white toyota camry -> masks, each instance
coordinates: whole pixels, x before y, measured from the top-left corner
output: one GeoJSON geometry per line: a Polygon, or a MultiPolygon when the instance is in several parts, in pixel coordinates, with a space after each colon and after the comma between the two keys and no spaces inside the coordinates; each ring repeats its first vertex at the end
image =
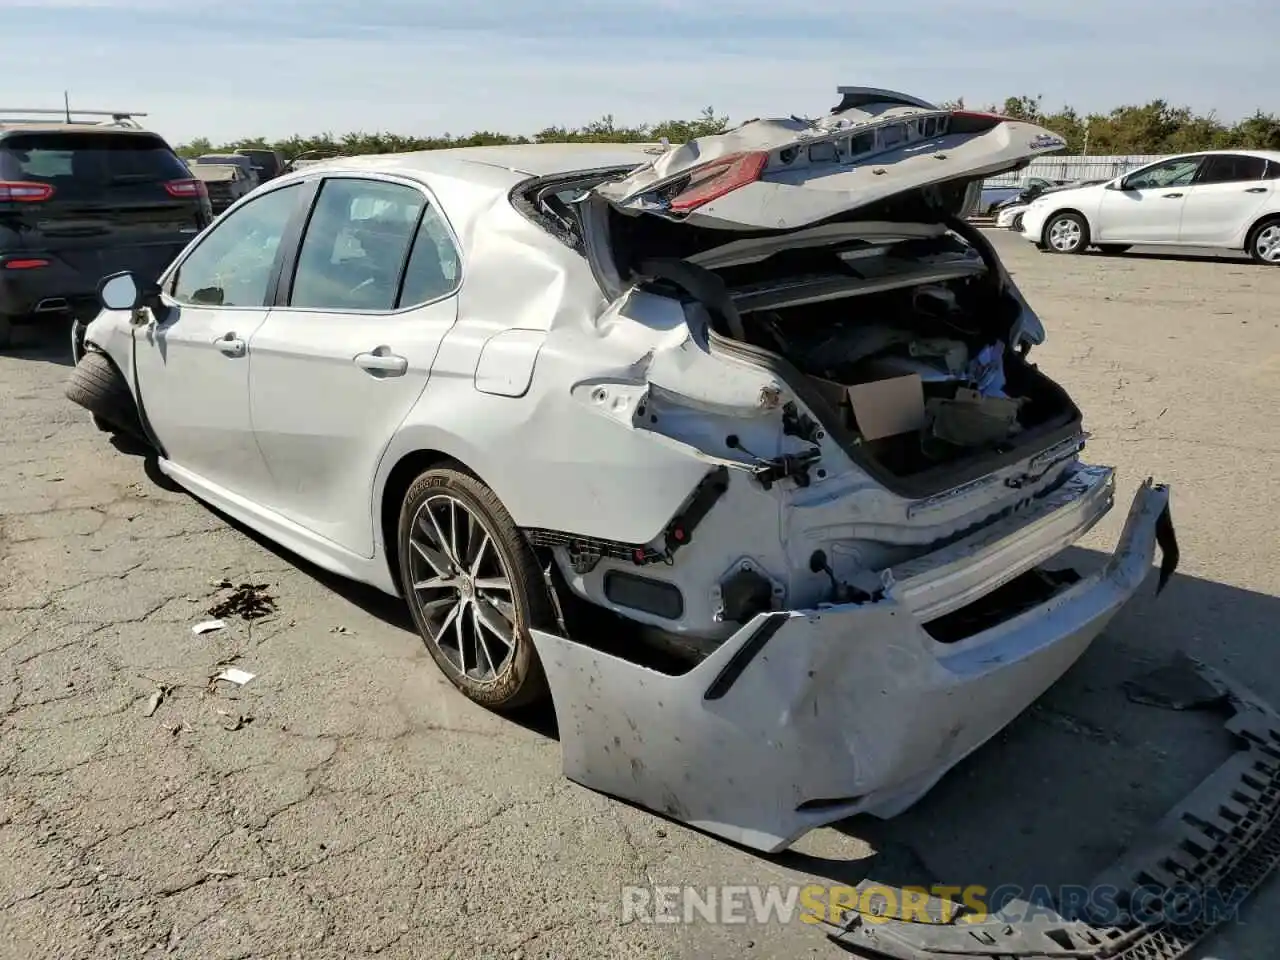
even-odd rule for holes
{"type": "Polygon", "coordinates": [[[190,245],[151,290],[122,273],[102,282],[103,311],[77,339],[78,364],[67,392],[107,429],[132,431],[155,447],[161,469],[194,494],[316,564],[404,597],[433,658],[466,696],[504,710],[551,693],[569,777],[755,847],[778,850],[812,827],[862,811],[892,817],[1029,705],[1076,660],[1141,584],[1163,548],[1162,584],[1177,562],[1166,487],[1140,483],[1115,557],[1085,577],[1064,568],[1059,555],[1112,508],[1114,471],[1081,463],[1082,415],[1068,395],[1027,357],[1045,333],[985,237],[958,217],[983,181],[1063,145],[1050,131],[997,116],[947,110],[892,91],[842,88],[843,101],[820,120],[761,120],[685,145],[533,145],[334,160],[276,179],[237,203],[190,245]]]}
{"type": "Polygon", "coordinates": [[[1134,245],[1164,245],[1197,246],[1245,251],[1258,263],[1280,266],[1280,151],[1210,151],[1165,158],[1103,183],[1047,193],[1032,201],[1021,215],[1021,234],[1041,249],[1054,253],[1081,254],[1093,245],[1104,253],[1121,254],[1134,245]]]}

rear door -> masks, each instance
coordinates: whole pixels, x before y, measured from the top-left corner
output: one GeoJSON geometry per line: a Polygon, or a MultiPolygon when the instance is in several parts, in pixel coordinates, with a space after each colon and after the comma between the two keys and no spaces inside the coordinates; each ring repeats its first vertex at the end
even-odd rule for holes
{"type": "Polygon", "coordinates": [[[101,276],[128,269],[143,281],[154,282],[175,257],[209,221],[210,213],[205,191],[161,137],[149,133],[115,130],[57,131],[13,132],[0,141],[0,179],[39,183],[53,190],[48,200],[24,206],[28,243],[56,258],[80,276],[82,288],[68,293],[93,293],[101,276]]]}
{"type": "Polygon", "coordinates": [[[1104,189],[1095,225],[1095,242],[1178,244],[1184,207],[1192,185],[1205,159],[1202,155],[1172,158],[1136,171],[1123,179],[1124,189],[1104,189]]]}
{"type": "Polygon", "coordinates": [[[375,472],[388,443],[423,392],[440,344],[456,319],[461,264],[456,241],[442,211],[421,184],[394,176],[334,176],[323,179],[294,263],[286,264],[276,305],[251,341],[250,396],[255,433],[275,483],[267,503],[286,518],[356,555],[371,558],[374,545],[371,500],[375,472]]]}
{"type": "Polygon", "coordinates": [[[1182,215],[1179,242],[1185,244],[1226,245],[1241,237],[1256,215],[1272,197],[1277,181],[1266,179],[1268,163],[1264,158],[1238,154],[1221,154],[1209,157],[1188,192],[1182,215]]]}

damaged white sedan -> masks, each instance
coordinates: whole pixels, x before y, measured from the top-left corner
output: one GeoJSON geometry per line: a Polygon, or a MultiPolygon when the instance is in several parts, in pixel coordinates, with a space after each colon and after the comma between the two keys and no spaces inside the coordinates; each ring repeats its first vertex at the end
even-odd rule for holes
{"type": "Polygon", "coordinates": [[[132,431],[156,448],[161,469],[194,494],[317,565],[405,597],[430,652],[451,681],[472,700],[505,710],[551,695],[557,713],[567,776],[754,848],[780,850],[811,828],[860,812],[895,816],[1056,682],[1146,579],[1160,541],[1164,583],[1177,560],[1164,486],[1140,484],[1115,557],[1085,580],[1053,562],[1113,506],[1114,471],[1082,463],[1082,415],[1066,393],[1027,359],[1045,332],[984,237],[957,217],[983,181],[1062,145],[1050,131],[1008,118],[943,109],[892,91],[842,88],[843,101],[821,120],[761,120],[684,145],[525,145],[334,160],[274,180],[230,208],[147,290],[123,274],[103,281],[104,312],[87,328],[69,392],[105,428],[132,431]]]}

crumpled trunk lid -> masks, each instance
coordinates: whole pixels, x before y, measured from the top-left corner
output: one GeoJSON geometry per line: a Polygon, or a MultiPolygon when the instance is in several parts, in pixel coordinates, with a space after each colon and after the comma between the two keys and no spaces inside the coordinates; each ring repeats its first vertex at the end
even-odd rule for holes
{"type": "MultiPolygon", "coordinates": [[[[598,185],[592,194],[623,213],[654,215],[696,226],[741,231],[791,231],[839,217],[902,195],[958,182],[967,183],[1020,168],[1033,158],[1065,147],[1063,138],[1038,125],[993,115],[946,109],[894,92],[842,88],[846,99],[829,114],[815,121],[796,117],[752,120],[724,133],[706,136],[675,147],[624,177],[598,185]]],[[[964,212],[953,191],[938,208],[951,216],[964,212]]]]}

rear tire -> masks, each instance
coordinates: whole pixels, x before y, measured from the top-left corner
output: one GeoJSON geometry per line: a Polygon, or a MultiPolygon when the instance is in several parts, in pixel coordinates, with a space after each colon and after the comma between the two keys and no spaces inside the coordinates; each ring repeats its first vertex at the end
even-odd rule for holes
{"type": "Polygon", "coordinates": [[[140,441],[149,442],[142,426],[135,401],[123,377],[105,355],[96,351],[87,351],[76,366],[66,389],[66,398],[89,410],[97,427],[108,432],[120,432],[140,441]]]}
{"type": "Polygon", "coordinates": [[[1112,256],[1124,254],[1131,248],[1131,245],[1121,244],[1099,244],[1098,249],[1103,255],[1112,256]]]}
{"type": "Polygon", "coordinates": [[[10,349],[12,343],[12,319],[6,315],[0,315],[0,350],[10,349]]]}
{"type": "Polygon", "coordinates": [[[454,466],[428,469],[409,488],[402,503],[397,537],[402,591],[424,644],[450,682],[472,701],[500,712],[514,710],[549,698],[549,688],[529,630],[554,624],[554,608],[535,553],[495,494],[475,477],[454,466]]]}
{"type": "Polygon", "coordinates": [[[1053,215],[1045,224],[1041,238],[1045,249],[1053,253],[1064,254],[1081,254],[1088,248],[1090,240],[1087,222],[1079,214],[1068,212],[1053,215]]]}
{"type": "Polygon", "coordinates": [[[1250,256],[1256,263],[1272,266],[1280,266],[1280,217],[1272,217],[1257,224],[1250,232],[1247,242],[1247,249],[1250,256]]]}

